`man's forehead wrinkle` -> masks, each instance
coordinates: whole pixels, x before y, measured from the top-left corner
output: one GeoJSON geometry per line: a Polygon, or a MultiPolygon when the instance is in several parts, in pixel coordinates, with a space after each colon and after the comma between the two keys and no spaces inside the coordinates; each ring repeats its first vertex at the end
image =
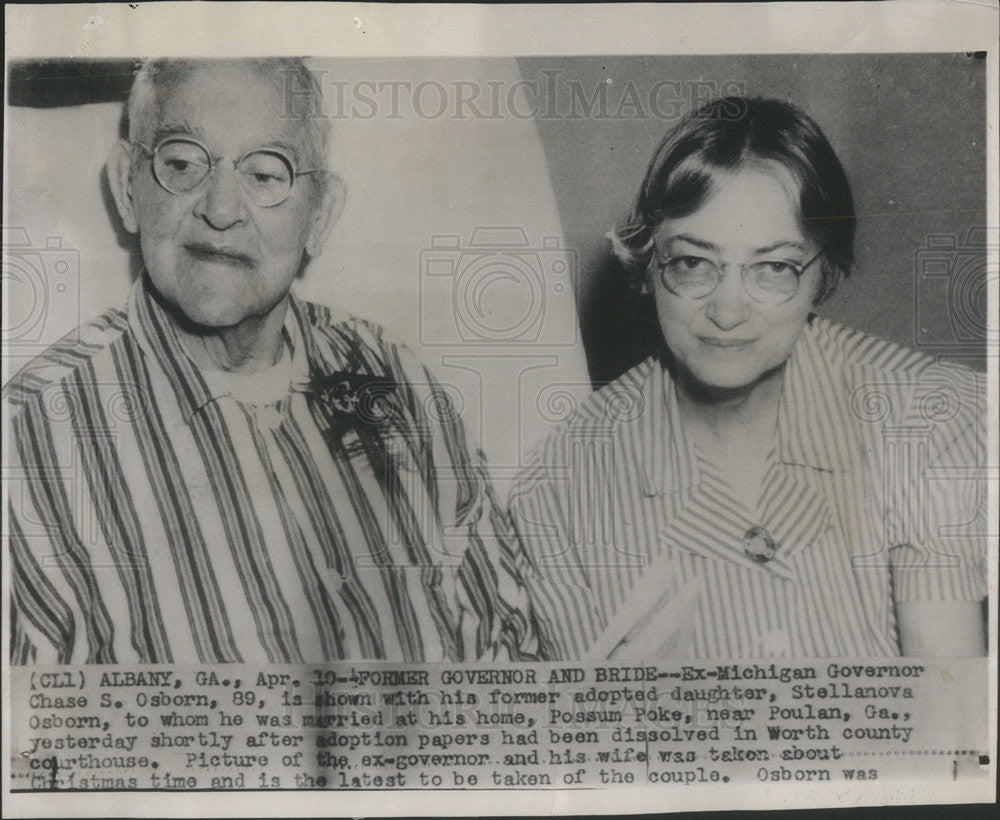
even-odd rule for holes
{"type": "Polygon", "coordinates": [[[130,124],[130,138],[153,148],[170,138],[189,138],[202,144],[214,159],[226,158],[235,160],[257,149],[273,149],[286,154],[296,169],[322,169],[328,166],[329,130],[287,106],[285,70],[275,71],[271,65],[200,62],[175,64],[170,72],[154,71],[149,82],[141,86],[146,93],[129,101],[130,115],[134,115],[134,128],[130,124]]]}
{"type": "MultiPolygon", "coordinates": [[[[248,141],[232,159],[236,159],[244,153],[260,148],[277,148],[289,153],[296,162],[301,161],[304,150],[303,144],[305,140],[304,125],[297,128],[278,126],[274,129],[255,137],[252,144],[248,141]]],[[[205,129],[186,119],[177,119],[159,124],[153,135],[154,145],[168,138],[177,136],[190,137],[204,144],[215,157],[219,155],[215,146],[211,145],[205,129]]]]}
{"type": "Polygon", "coordinates": [[[181,135],[194,137],[200,141],[204,140],[206,135],[202,128],[187,120],[174,120],[158,124],[155,133],[155,138],[157,142],[168,137],[181,135]]]}

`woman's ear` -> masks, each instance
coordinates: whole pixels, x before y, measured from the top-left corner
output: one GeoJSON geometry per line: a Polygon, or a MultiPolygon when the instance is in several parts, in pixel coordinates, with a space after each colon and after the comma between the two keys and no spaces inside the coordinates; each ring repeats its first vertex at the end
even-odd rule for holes
{"type": "Polygon", "coordinates": [[[835,292],[836,292],[846,275],[840,267],[834,267],[824,259],[821,262],[821,279],[819,287],[812,303],[814,307],[818,307],[828,300],[835,292]]]}
{"type": "Polygon", "coordinates": [[[126,230],[133,234],[138,232],[138,221],[132,198],[131,185],[132,161],[130,144],[127,140],[121,139],[116,142],[112,148],[107,161],[107,172],[110,189],[117,209],[126,230]]]}

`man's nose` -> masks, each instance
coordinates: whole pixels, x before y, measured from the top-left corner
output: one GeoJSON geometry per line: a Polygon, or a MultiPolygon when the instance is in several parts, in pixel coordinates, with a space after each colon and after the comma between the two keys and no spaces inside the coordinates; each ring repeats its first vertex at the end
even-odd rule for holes
{"type": "Polygon", "coordinates": [[[738,269],[731,269],[722,277],[717,286],[710,296],[706,309],[706,315],[716,326],[725,331],[731,330],[748,320],[751,313],[750,298],[745,289],[742,279],[742,272],[738,269]]]}
{"type": "Polygon", "coordinates": [[[214,167],[202,186],[202,189],[194,207],[195,215],[202,219],[216,230],[226,230],[246,220],[246,202],[238,180],[234,165],[227,161],[222,161],[214,167]]]}

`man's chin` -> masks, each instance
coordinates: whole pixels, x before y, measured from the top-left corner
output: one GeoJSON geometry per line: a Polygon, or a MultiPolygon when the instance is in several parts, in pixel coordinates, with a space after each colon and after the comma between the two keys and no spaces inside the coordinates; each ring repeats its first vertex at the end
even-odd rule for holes
{"type": "Polygon", "coordinates": [[[223,330],[239,325],[248,315],[249,311],[242,305],[238,306],[231,303],[219,304],[209,300],[193,300],[183,299],[176,305],[177,311],[181,315],[185,324],[189,325],[191,329],[200,328],[207,332],[223,330]]]}
{"type": "Polygon", "coordinates": [[[222,329],[236,325],[254,313],[254,305],[248,303],[249,283],[242,281],[228,281],[217,279],[202,279],[200,288],[177,293],[177,305],[189,321],[203,326],[207,328],[222,329]],[[211,282],[215,287],[205,287],[204,282],[211,282]]]}

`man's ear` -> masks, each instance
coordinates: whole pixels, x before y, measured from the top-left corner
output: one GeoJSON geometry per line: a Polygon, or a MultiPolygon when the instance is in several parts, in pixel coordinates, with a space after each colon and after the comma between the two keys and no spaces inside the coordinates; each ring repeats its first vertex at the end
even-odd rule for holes
{"type": "Polygon", "coordinates": [[[125,228],[130,233],[138,233],[138,222],[131,195],[131,158],[130,145],[127,140],[121,139],[116,142],[112,148],[107,161],[107,171],[109,184],[116,206],[125,228]]]}
{"type": "Polygon", "coordinates": [[[306,245],[306,251],[311,258],[319,256],[325,246],[329,233],[338,220],[342,212],[346,196],[346,190],[342,177],[332,172],[328,172],[325,186],[320,201],[314,211],[306,245]]]}

